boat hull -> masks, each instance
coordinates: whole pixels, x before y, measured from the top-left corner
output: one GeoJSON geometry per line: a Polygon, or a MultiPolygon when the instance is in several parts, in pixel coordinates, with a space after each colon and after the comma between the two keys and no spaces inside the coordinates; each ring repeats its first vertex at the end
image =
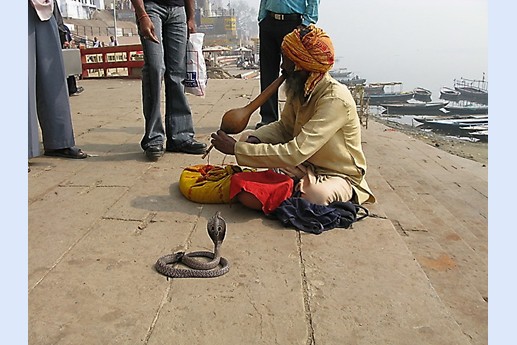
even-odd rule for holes
{"type": "Polygon", "coordinates": [[[411,115],[439,115],[444,113],[440,110],[448,103],[427,103],[423,104],[407,103],[384,103],[380,105],[385,108],[388,114],[411,115]]]}
{"type": "Polygon", "coordinates": [[[437,119],[415,118],[414,120],[418,122],[422,123],[422,128],[426,128],[438,132],[449,135],[470,135],[471,130],[480,126],[486,126],[488,129],[488,117],[480,117],[478,118],[472,117],[465,118],[437,119]]]}
{"type": "Polygon", "coordinates": [[[454,89],[460,93],[459,100],[465,100],[487,105],[488,103],[488,83],[485,79],[484,73],[482,80],[478,80],[462,78],[458,80],[454,80],[454,89]]]}
{"type": "Polygon", "coordinates": [[[405,102],[413,98],[414,94],[414,92],[407,92],[405,93],[392,93],[390,94],[388,93],[376,95],[368,95],[369,103],[371,105],[377,105],[395,103],[400,103],[405,102]]]}
{"type": "Polygon", "coordinates": [[[472,106],[474,107],[464,106],[466,107],[459,106],[448,105],[444,107],[447,112],[448,115],[456,115],[477,114],[488,114],[488,106],[478,106],[480,107],[472,106]]]}
{"type": "Polygon", "coordinates": [[[336,78],[339,82],[348,86],[353,85],[360,85],[365,84],[366,80],[367,79],[361,78],[356,78],[346,79],[336,78]]]}
{"type": "Polygon", "coordinates": [[[365,94],[368,95],[379,95],[384,94],[384,86],[382,85],[378,85],[374,86],[370,85],[366,85],[364,89],[365,94]]]}
{"type": "Polygon", "coordinates": [[[419,87],[414,89],[414,99],[419,101],[426,102],[431,102],[432,91],[419,87]]]}
{"type": "Polygon", "coordinates": [[[460,94],[460,92],[454,89],[446,87],[442,87],[440,91],[440,99],[445,100],[451,101],[455,101],[459,100],[460,94]]]}
{"type": "Polygon", "coordinates": [[[470,131],[469,135],[477,139],[482,142],[488,142],[488,130],[485,131],[471,132],[470,131]]]}
{"type": "Polygon", "coordinates": [[[454,88],[459,92],[460,92],[459,99],[475,102],[487,105],[488,103],[488,93],[474,88],[462,87],[458,87],[454,88]]]}

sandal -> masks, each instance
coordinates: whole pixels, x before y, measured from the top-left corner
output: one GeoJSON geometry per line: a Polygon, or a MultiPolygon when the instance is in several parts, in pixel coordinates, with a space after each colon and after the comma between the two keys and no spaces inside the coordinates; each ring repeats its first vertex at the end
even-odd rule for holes
{"type": "Polygon", "coordinates": [[[50,156],[66,158],[77,159],[82,159],[87,158],[88,155],[79,148],[75,147],[73,147],[53,150],[45,150],[44,155],[46,156],[50,156]]]}

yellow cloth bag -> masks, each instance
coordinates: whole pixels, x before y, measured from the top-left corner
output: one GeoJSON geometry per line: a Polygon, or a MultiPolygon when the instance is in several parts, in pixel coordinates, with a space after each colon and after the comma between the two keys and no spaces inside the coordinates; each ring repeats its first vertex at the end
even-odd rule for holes
{"type": "Polygon", "coordinates": [[[179,188],[184,197],[193,202],[209,204],[230,203],[230,188],[231,176],[235,173],[246,171],[255,171],[252,169],[244,169],[236,165],[228,165],[224,167],[220,166],[206,165],[193,165],[185,168],[180,175],[179,188]]]}

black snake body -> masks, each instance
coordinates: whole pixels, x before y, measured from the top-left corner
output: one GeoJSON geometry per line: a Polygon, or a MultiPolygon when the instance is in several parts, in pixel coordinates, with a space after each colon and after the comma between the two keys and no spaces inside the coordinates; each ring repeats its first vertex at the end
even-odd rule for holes
{"type": "Polygon", "coordinates": [[[214,252],[202,251],[191,252],[189,253],[179,252],[163,256],[157,260],[155,267],[158,272],[168,277],[175,278],[191,278],[195,277],[202,278],[209,278],[221,276],[229,271],[229,263],[225,258],[221,256],[220,249],[226,233],[226,223],[218,210],[215,215],[208,220],[207,225],[208,234],[214,244],[214,252]],[[172,267],[176,263],[181,263],[189,268],[182,268],[172,267]],[[210,259],[210,261],[194,259],[198,257],[204,257],[210,259]]]}

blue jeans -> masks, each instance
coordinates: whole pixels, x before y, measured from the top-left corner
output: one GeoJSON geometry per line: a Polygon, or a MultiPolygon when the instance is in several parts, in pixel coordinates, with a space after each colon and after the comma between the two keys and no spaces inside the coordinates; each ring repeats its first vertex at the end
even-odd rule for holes
{"type": "Polygon", "coordinates": [[[162,6],[152,2],[146,2],[145,7],[146,11],[154,25],[156,35],[161,42],[158,44],[144,38],[140,32],[140,39],[143,47],[144,57],[144,65],[142,71],[142,85],[143,113],[145,120],[145,133],[141,141],[141,146],[144,150],[153,145],[163,145],[166,136],[169,147],[178,146],[194,137],[194,133],[191,109],[186,98],[182,82],[186,77],[186,59],[188,34],[187,29],[185,8],[162,6]],[[162,77],[165,84],[165,129],[162,122],[161,111],[161,95],[162,77]]]}

